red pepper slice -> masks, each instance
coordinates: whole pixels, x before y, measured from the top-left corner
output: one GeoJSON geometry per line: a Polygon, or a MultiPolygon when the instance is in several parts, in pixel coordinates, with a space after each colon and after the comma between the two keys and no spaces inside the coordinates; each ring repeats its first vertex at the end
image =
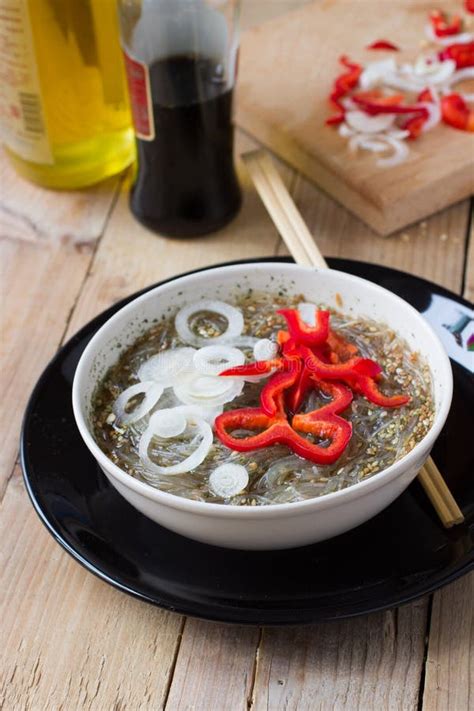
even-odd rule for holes
{"type": "Polygon", "coordinates": [[[301,362],[297,362],[297,366],[286,372],[281,372],[274,374],[261,390],[260,397],[261,408],[265,414],[272,416],[276,415],[279,410],[281,395],[284,391],[292,387],[299,378],[301,367],[301,362]]]}
{"type": "Polygon", "coordinates": [[[330,126],[333,125],[338,125],[342,123],[345,119],[345,114],[343,113],[337,113],[339,114],[335,114],[327,119],[326,120],[326,124],[330,126]]]}
{"type": "Polygon", "coordinates": [[[366,47],[366,49],[371,50],[381,50],[400,51],[399,47],[389,41],[385,40],[377,40],[371,44],[366,47]]]}
{"type": "Polygon", "coordinates": [[[368,90],[369,91],[358,92],[351,97],[356,99],[363,100],[378,104],[379,105],[385,105],[389,106],[398,105],[402,103],[404,99],[404,96],[400,94],[387,95],[383,95],[378,89],[368,90]]]}
{"type": "Polygon", "coordinates": [[[474,66],[474,40],[473,42],[463,43],[456,43],[448,46],[438,53],[438,58],[442,61],[447,59],[451,59],[455,61],[457,70],[458,69],[474,66]]]}
{"type": "Polygon", "coordinates": [[[361,65],[350,61],[347,56],[344,55],[339,58],[340,63],[348,69],[348,71],[336,78],[330,97],[331,102],[339,109],[343,112],[345,111],[344,107],[340,100],[350,91],[356,87],[363,69],[361,65]]]}
{"type": "Polygon", "coordinates": [[[444,37],[459,34],[462,27],[462,21],[460,16],[454,15],[449,22],[446,15],[446,14],[438,10],[433,10],[429,16],[434,33],[438,37],[444,37]]]}
{"type": "Polygon", "coordinates": [[[375,381],[372,377],[359,375],[350,385],[355,391],[360,393],[369,401],[378,406],[386,408],[399,407],[405,405],[410,400],[410,396],[400,395],[386,396],[379,390],[375,381]]]}
{"type": "Polygon", "coordinates": [[[417,115],[408,119],[401,124],[401,129],[409,131],[409,139],[412,140],[417,139],[422,132],[423,127],[427,120],[427,116],[421,116],[417,115]]]}
{"type": "Polygon", "coordinates": [[[434,99],[430,89],[428,88],[425,89],[417,95],[417,102],[426,102],[433,103],[434,99]]]}
{"type": "Polygon", "coordinates": [[[227,411],[218,416],[215,421],[215,430],[218,437],[225,446],[237,451],[250,451],[270,446],[277,443],[286,445],[299,456],[319,464],[330,464],[337,460],[347,446],[352,434],[352,424],[337,414],[344,410],[352,400],[352,393],[341,384],[323,384],[322,387],[333,396],[333,400],[319,410],[294,417],[295,428],[288,422],[283,405],[283,393],[279,394],[276,400],[278,409],[274,416],[267,415],[262,408],[249,408],[227,411]],[[318,437],[332,440],[328,447],[324,447],[310,441],[298,433],[296,429],[302,432],[310,433],[318,437]],[[231,432],[237,429],[264,430],[256,434],[241,438],[233,436],[231,432]]]}
{"type": "Polygon", "coordinates": [[[471,132],[474,131],[474,111],[470,110],[463,98],[458,94],[450,94],[441,98],[441,109],[443,121],[453,127],[458,129],[471,132]]]}
{"type": "Polygon", "coordinates": [[[412,114],[421,115],[428,118],[429,114],[427,108],[414,105],[391,104],[377,99],[368,100],[362,95],[352,95],[352,100],[363,108],[369,115],[374,115],[390,113],[399,114],[412,114]]]}
{"type": "Polygon", "coordinates": [[[329,327],[330,311],[316,310],[315,314],[316,322],[314,326],[309,326],[302,318],[299,312],[295,309],[281,309],[276,312],[283,316],[286,320],[290,337],[299,344],[304,344],[314,346],[320,345],[326,342],[329,332],[329,327]]]}
{"type": "Polygon", "coordinates": [[[474,13],[474,0],[465,0],[465,7],[466,11],[470,13],[474,13]]]}
{"type": "Polygon", "coordinates": [[[381,368],[376,362],[369,359],[354,358],[344,363],[336,364],[327,364],[323,362],[307,347],[299,346],[298,351],[303,359],[306,367],[310,370],[317,381],[323,380],[337,380],[347,383],[353,389],[362,394],[371,402],[383,407],[396,407],[406,404],[410,398],[404,395],[386,396],[378,389],[375,379],[381,372],[381,368]]]}

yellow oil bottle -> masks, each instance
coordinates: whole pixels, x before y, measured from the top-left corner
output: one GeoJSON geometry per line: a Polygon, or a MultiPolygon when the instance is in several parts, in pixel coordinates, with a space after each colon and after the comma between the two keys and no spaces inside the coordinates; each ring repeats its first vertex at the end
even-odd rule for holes
{"type": "Polygon", "coordinates": [[[125,168],[134,159],[135,151],[119,37],[116,0],[0,0],[0,118],[1,138],[16,169],[21,175],[43,186],[67,189],[77,188],[92,184],[125,168]]]}

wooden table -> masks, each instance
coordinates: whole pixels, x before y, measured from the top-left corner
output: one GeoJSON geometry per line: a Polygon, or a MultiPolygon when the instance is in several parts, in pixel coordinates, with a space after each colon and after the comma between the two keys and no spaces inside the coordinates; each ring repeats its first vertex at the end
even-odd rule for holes
{"type": "MultiPolygon", "coordinates": [[[[79,327],[115,301],[155,281],[200,266],[238,258],[285,253],[278,235],[243,171],[244,204],[238,219],[224,231],[204,239],[174,241],[158,237],[136,223],[127,209],[128,176],[117,177],[83,192],[53,194],[18,179],[4,159],[0,166],[2,193],[0,205],[2,288],[2,418],[1,481],[2,608],[0,706],[6,711],[159,709],[209,711],[355,709],[445,710],[462,711],[469,709],[469,682],[473,683],[474,575],[467,576],[436,593],[399,609],[342,622],[297,628],[263,629],[207,623],[160,610],[137,601],[107,586],[74,562],[48,535],[28,501],[17,460],[19,427],[28,395],[49,358],[79,327]]],[[[469,202],[464,201],[392,237],[379,238],[353,216],[287,167],[279,166],[294,197],[325,255],[353,258],[385,264],[425,277],[474,299],[474,243],[469,202]]],[[[249,0],[244,5],[244,24],[248,26],[301,3],[275,0],[249,0]]],[[[254,146],[248,137],[238,135],[238,151],[254,146]]]]}

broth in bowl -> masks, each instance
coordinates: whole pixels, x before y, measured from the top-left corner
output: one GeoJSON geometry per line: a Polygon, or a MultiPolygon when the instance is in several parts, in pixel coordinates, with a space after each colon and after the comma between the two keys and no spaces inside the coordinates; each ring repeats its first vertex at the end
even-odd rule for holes
{"type": "Polygon", "coordinates": [[[99,384],[93,397],[92,420],[94,438],[108,458],[131,476],[167,493],[198,501],[249,506],[297,502],[338,491],[379,473],[408,453],[430,430],[434,416],[431,374],[426,362],[385,324],[345,315],[342,303],[340,311],[305,302],[304,296],[290,296],[283,290],[276,293],[249,291],[229,302],[202,300],[143,325],[144,333],[124,351],[99,384]]]}

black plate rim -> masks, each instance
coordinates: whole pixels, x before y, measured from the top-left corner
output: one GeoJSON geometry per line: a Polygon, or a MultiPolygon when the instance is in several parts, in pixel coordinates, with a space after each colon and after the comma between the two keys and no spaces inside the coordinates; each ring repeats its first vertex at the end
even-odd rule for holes
{"type": "MultiPolygon", "coordinates": [[[[41,522],[59,545],[76,561],[89,572],[116,589],[142,601],[152,604],[160,608],[183,615],[215,622],[251,625],[284,625],[305,624],[354,618],[360,615],[384,611],[406,604],[432,593],[474,569],[474,551],[470,561],[428,585],[421,583],[413,588],[412,592],[399,598],[365,606],[352,610],[320,617],[316,608],[306,608],[303,615],[295,609],[295,619],[289,619],[285,610],[271,610],[272,618],[260,610],[249,607],[226,609],[221,613],[219,608],[211,612],[201,603],[188,604],[185,600],[178,605],[172,604],[162,596],[151,597],[128,586],[104,572],[76,550],[62,537],[44,511],[30,480],[27,469],[25,432],[38,395],[64,350],[72,347],[90,333],[95,331],[103,322],[132,300],[156,287],[173,281],[181,277],[225,266],[272,262],[291,263],[293,258],[285,256],[277,256],[235,260],[214,264],[181,273],[152,284],[122,299],[98,314],[83,326],[53,355],[40,376],[28,400],[23,419],[20,436],[20,462],[24,484],[30,500],[41,522]]],[[[329,258],[329,262],[336,267],[347,263],[382,268],[396,276],[413,278],[422,286],[429,289],[435,287],[437,292],[469,308],[473,307],[469,301],[444,287],[417,276],[386,266],[354,260],[338,258],[329,258]]]]}

